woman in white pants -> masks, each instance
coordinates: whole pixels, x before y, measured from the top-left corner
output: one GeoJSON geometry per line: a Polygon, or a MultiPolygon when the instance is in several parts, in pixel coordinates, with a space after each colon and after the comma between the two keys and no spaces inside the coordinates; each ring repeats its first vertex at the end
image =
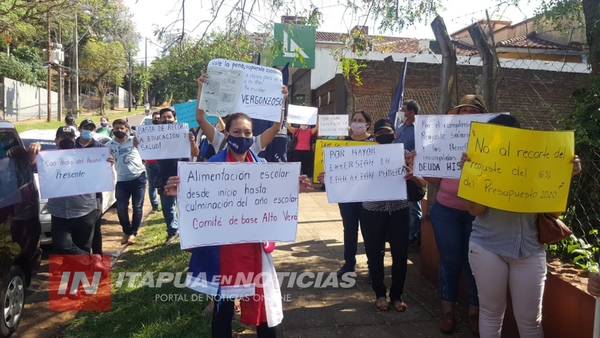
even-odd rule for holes
{"type": "MultiPolygon", "coordinates": [[[[469,261],[479,292],[480,313],[479,318],[479,332],[481,338],[500,338],[506,305],[507,291],[510,287],[513,310],[521,338],[540,338],[544,336],[541,323],[542,317],[542,302],[546,272],[546,253],[544,247],[538,242],[537,214],[509,212],[487,207],[467,201],[467,208],[470,214],[477,217],[473,223],[469,246],[469,261]]],[[[501,115],[489,121],[490,123],[513,127],[520,127],[518,121],[513,116],[501,115]]],[[[580,160],[576,157],[570,162],[574,163],[573,176],[581,171],[580,160]]],[[[461,161],[471,161],[464,152],[461,161]]]]}

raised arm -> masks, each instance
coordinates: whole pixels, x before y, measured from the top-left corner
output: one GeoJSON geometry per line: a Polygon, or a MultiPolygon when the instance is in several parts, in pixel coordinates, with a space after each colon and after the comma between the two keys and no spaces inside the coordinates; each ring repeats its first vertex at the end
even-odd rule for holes
{"type": "Polygon", "coordinates": [[[196,157],[198,156],[200,152],[198,146],[196,145],[195,138],[194,134],[191,132],[189,132],[189,139],[191,150],[191,156],[196,157]]]}
{"type": "MultiPolygon", "coordinates": [[[[212,143],[214,139],[215,131],[214,127],[207,121],[205,114],[206,114],[203,109],[199,109],[197,104],[196,109],[196,119],[202,131],[207,138],[210,143],[212,143]]],[[[198,96],[197,103],[199,104],[201,101],[201,96],[202,88],[203,84],[207,81],[208,74],[204,74],[197,79],[198,85],[198,96]]]]}
{"type": "Polygon", "coordinates": [[[270,144],[273,140],[281,128],[281,125],[283,121],[285,109],[285,102],[288,95],[288,90],[286,86],[282,84],[282,93],[284,96],[283,104],[281,113],[281,117],[279,122],[275,122],[272,126],[263,132],[260,136],[261,146],[264,148],[270,144]]]}
{"type": "Polygon", "coordinates": [[[296,130],[296,128],[291,127],[291,124],[289,122],[285,125],[287,125],[287,128],[290,133],[295,134],[296,130]]]}
{"type": "Polygon", "coordinates": [[[319,123],[318,118],[315,126],[315,127],[311,129],[311,136],[317,133],[318,131],[319,123]]]}

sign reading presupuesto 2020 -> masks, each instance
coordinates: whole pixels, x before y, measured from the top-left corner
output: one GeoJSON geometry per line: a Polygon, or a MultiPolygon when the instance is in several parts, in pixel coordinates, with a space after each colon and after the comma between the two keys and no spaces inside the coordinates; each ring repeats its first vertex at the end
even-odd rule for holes
{"type": "Polygon", "coordinates": [[[274,242],[295,242],[298,217],[298,200],[300,167],[298,163],[222,163],[178,162],[178,174],[180,181],[177,196],[181,249],[213,245],[221,245],[243,243],[274,242]]]}
{"type": "Polygon", "coordinates": [[[570,162],[574,155],[574,131],[537,131],[473,122],[471,127],[467,153],[471,161],[464,164],[461,175],[458,196],[482,205],[506,211],[534,213],[555,212],[563,212],[566,208],[573,166],[570,162]]]}
{"type": "Polygon", "coordinates": [[[103,147],[92,148],[44,151],[39,153],[36,158],[41,197],[45,199],[108,191],[112,191],[114,187],[111,164],[106,160],[110,155],[109,148],[103,147]]]}

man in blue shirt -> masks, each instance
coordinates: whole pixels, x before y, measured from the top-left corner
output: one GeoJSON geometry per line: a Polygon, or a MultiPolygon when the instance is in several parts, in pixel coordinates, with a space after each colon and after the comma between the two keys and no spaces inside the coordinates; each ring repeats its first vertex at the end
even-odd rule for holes
{"type": "MultiPolygon", "coordinates": [[[[417,115],[419,110],[419,106],[417,102],[413,100],[407,100],[402,103],[401,110],[404,115],[401,119],[402,123],[396,126],[397,139],[395,139],[395,143],[404,143],[404,149],[409,152],[415,150],[415,142],[414,127],[415,115],[417,115]]],[[[421,226],[421,220],[422,214],[420,201],[418,202],[409,202],[410,214],[410,228],[409,237],[411,246],[417,246],[420,244],[421,226]]]]}

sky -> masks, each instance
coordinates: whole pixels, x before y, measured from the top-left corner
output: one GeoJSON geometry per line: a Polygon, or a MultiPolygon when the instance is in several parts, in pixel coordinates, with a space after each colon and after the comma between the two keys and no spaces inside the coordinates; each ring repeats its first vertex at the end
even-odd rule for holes
{"type": "MultiPolygon", "coordinates": [[[[444,20],[450,34],[475,22],[486,17],[485,10],[489,11],[489,16],[500,15],[511,20],[516,23],[532,16],[539,2],[534,0],[522,0],[519,8],[504,5],[498,8],[498,0],[445,0],[443,4],[445,8],[439,12],[444,20]]],[[[181,0],[172,1],[166,0],[124,0],[125,4],[130,8],[136,28],[142,38],[139,45],[139,52],[135,60],[144,61],[145,38],[148,38],[148,63],[159,55],[162,48],[153,33],[155,26],[165,27],[174,22],[180,17],[181,0]]],[[[308,7],[311,3],[324,13],[323,23],[318,27],[318,31],[346,33],[357,24],[358,18],[344,12],[344,6],[339,4],[340,0],[323,0],[297,1],[298,8],[294,9],[287,13],[274,13],[269,8],[265,8],[263,0],[259,0],[260,8],[254,11],[249,22],[247,29],[254,32],[264,31],[261,27],[269,22],[280,22],[281,15],[293,15],[308,7]]],[[[198,37],[204,32],[211,17],[212,3],[218,0],[186,0],[185,5],[185,19],[186,31],[193,36],[198,37]]],[[[414,27],[407,28],[399,33],[382,32],[377,30],[372,19],[366,23],[369,27],[369,34],[388,35],[417,38],[434,39],[433,32],[429,26],[430,22],[418,24],[414,27]]],[[[212,29],[223,29],[225,25],[224,16],[231,11],[226,2],[220,10],[221,15],[212,25],[212,29]]],[[[176,27],[181,29],[181,22],[177,22],[176,27]]]]}

